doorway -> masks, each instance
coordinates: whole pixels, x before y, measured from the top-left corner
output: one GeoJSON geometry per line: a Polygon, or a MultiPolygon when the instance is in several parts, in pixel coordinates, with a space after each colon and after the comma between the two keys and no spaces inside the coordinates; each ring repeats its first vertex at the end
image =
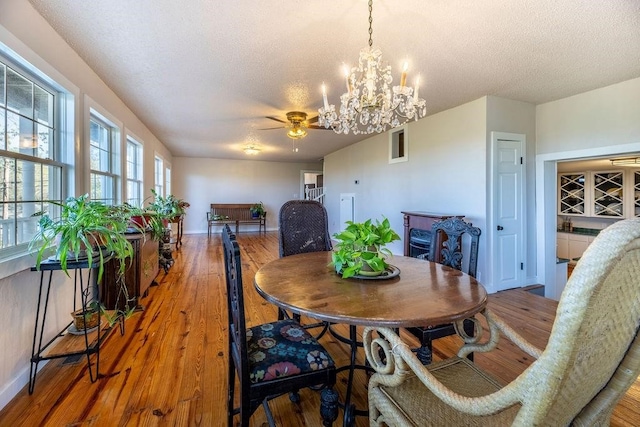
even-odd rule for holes
{"type": "Polygon", "coordinates": [[[581,160],[609,157],[628,157],[640,152],[640,142],[630,144],[554,153],[536,155],[536,222],[537,236],[536,247],[537,277],[538,283],[545,284],[545,297],[552,298],[556,293],[556,264],[557,210],[557,182],[558,162],[564,161],[581,160]]]}

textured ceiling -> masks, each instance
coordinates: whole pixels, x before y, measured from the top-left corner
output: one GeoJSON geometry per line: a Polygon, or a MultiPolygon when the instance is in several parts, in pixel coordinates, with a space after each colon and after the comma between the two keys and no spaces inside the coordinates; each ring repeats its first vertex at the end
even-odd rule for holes
{"type": "MultiPolygon", "coordinates": [[[[318,160],[330,152],[364,138],[340,135],[326,130],[310,130],[308,137],[295,143],[299,149],[295,154],[284,130],[258,130],[279,125],[265,116],[284,118],[287,111],[301,110],[315,116],[322,101],[320,86],[323,81],[327,84],[330,102],[336,103],[344,86],[340,71],[342,62],[355,66],[359,50],[368,43],[367,1],[363,0],[281,0],[277,1],[149,0],[80,1],[76,0],[30,0],[34,7],[176,156],[231,158],[248,158],[240,149],[249,140],[255,140],[264,150],[255,159],[286,161],[318,160]]],[[[543,103],[640,76],[640,0],[375,0],[373,7],[373,41],[397,75],[405,58],[410,62],[409,83],[418,72],[423,82],[419,93],[427,102],[428,115],[489,95],[534,103],[543,103]]]]}

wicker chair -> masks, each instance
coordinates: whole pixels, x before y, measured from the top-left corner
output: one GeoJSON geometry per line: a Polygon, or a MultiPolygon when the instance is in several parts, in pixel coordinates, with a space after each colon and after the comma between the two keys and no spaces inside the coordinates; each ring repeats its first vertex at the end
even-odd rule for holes
{"type": "MultiPolygon", "coordinates": [[[[310,252],[330,251],[332,247],[328,229],[328,221],[326,209],[321,203],[310,200],[292,200],[284,203],[279,212],[279,256],[283,257],[310,252]]],[[[306,329],[323,328],[315,337],[319,339],[326,332],[328,325],[325,321],[303,325],[306,329]]],[[[279,313],[279,320],[290,316],[299,321],[301,317],[295,313],[291,316],[280,308],[279,313]]]]}
{"type": "Polygon", "coordinates": [[[542,425],[555,426],[576,425],[583,426],[608,425],[614,407],[640,373],[640,219],[630,219],[616,223],[600,233],[578,263],[561,297],[547,347],[543,351],[526,342],[522,337],[488,309],[483,312],[490,329],[488,341],[481,341],[478,336],[467,340],[454,358],[424,366],[392,330],[366,328],[364,332],[365,351],[368,360],[377,372],[370,378],[369,389],[370,425],[410,426],[501,426],[508,425],[525,426],[542,425]],[[470,351],[483,352],[495,349],[500,332],[536,360],[513,381],[503,387],[463,357],[470,351]]]}
{"type": "MultiPolygon", "coordinates": [[[[481,233],[480,229],[458,217],[451,217],[433,224],[431,234],[432,238],[428,258],[431,261],[439,260],[440,263],[449,266],[458,270],[462,270],[463,259],[462,248],[462,240],[464,235],[468,235],[470,239],[467,267],[467,274],[476,278],[479,237],[481,233]],[[437,247],[436,233],[445,233],[447,238],[444,242],[443,247],[437,247]]],[[[406,329],[420,340],[420,347],[416,350],[419,360],[426,365],[432,362],[432,340],[456,334],[453,323],[426,327],[413,327],[406,329]]],[[[467,334],[472,335],[474,329],[472,321],[465,321],[464,329],[467,334]]],[[[472,353],[467,356],[472,360],[472,353]]]]}
{"type": "Polygon", "coordinates": [[[247,328],[245,321],[240,249],[228,225],[225,225],[222,234],[227,290],[229,325],[229,349],[227,419],[228,426],[233,426],[234,415],[240,414],[240,426],[246,427],[253,412],[262,404],[270,426],[275,425],[268,403],[270,399],[289,392],[296,402],[299,398],[297,392],[301,387],[322,386],[320,412],[324,426],[330,426],[338,415],[338,394],[333,389],[336,379],[336,371],[335,364],[328,352],[295,321],[288,319],[247,328]],[[234,409],[234,401],[236,374],[239,382],[240,406],[234,409]],[[277,353],[268,350],[278,348],[277,353]]]}

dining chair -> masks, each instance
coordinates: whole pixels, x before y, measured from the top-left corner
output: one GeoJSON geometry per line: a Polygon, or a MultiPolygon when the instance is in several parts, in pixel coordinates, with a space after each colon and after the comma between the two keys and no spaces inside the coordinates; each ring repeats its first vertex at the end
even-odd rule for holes
{"type": "Polygon", "coordinates": [[[487,308],[481,313],[488,325],[489,337],[481,341],[481,336],[467,337],[457,356],[425,367],[392,330],[366,328],[364,332],[366,358],[376,371],[370,378],[368,393],[371,426],[449,426],[453,425],[502,426],[548,426],[608,426],[614,407],[640,375],[640,232],[640,218],[619,221],[603,230],[588,248],[578,263],[561,296],[546,349],[539,349],[524,339],[503,320],[487,308]],[[478,359],[482,353],[496,349],[501,333],[535,360],[514,380],[503,386],[463,356],[475,351],[478,359]]]}
{"type": "MultiPolygon", "coordinates": [[[[311,200],[290,200],[283,204],[279,212],[279,254],[281,258],[288,256],[311,252],[330,251],[332,246],[328,228],[328,219],[326,209],[321,203],[311,200]]],[[[329,324],[325,322],[317,322],[303,325],[306,329],[322,328],[321,332],[316,335],[317,340],[325,333],[329,324]]],[[[294,312],[291,316],[283,310],[279,308],[279,319],[290,317],[300,321],[300,316],[294,312]]]]}
{"type": "Polygon", "coordinates": [[[225,225],[222,232],[227,292],[229,331],[228,393],[227,412],[228,426],[232,426],[234,415],[239,414],[241,427],[248,427],[250,417],[259,406],[263,405],[270,427],[275,425],[268,403],[273,398],[289,393],[294,402],[299,400],[298,390],[305,387],[323,387],[320,396],[320,412],[324,426],[331,426],[338,416],[338,395],[333,389],[336,379],[336,370],[334,361],[324,347],[293,319],[286,319],[247,328],[245,317],[240,248],[229,226],[225,225]],[[239,384],[239,407],[235,407],[235,392],[236,376],[239,384]]]}
{"type": "MultiPolygon", "coordinates": [[[[477,270],[477,263],[480,229],[458,217],[451,217],[434,223],[431,232],[431,242],[428,257],[429,261],[437,261],[442,264],[463,271],[463,264],[467,265],[466,273],[475,278],[477,270]],[[463,242],[465,235],[469,236],[468,262],[463,263],[463,242]],[[444,233],[446,237],[441,247],[437,245],[436,233],[444,233]]],[[[443,324],[434,326],[405,328],[420,340],[420,347],[416,350],[418,358],[426,365],[432,362],[432,340],[456,334],[454,324],[443,324]]],[[[467,320],[464,324],[464,331],[470,335],[474,333],[473,322],[467,320]]],[[[472,353],[468,357],[472,359],[472,353]]]]}

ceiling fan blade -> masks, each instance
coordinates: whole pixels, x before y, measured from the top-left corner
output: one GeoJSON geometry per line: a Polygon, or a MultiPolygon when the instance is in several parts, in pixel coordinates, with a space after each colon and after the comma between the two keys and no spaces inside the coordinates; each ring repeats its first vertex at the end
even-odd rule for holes
{"type": "Polygon", "coordinates": [[[319,118],[316,114],[316,116],[308,119],[307,122],[310,124],[317,123],[319,118]]]}
{"type": "Polygon", "coordinates": [[[327,128],[323,126],[317,125],[312,125],[308,126],[309,129],[324,130],[332,130],[332,128],[327,128]]]}
{"type": "Polygon", "coordinates": [[[266,130],[283,129],[287,127],[285,126],[277,126],[279,127],[264,128],[260,128],[257,130],[266,130]]]}
{"type": "Polygon", "coordinates": [[[272,116],[266,116],[267,119],[269,119],[282,123],[286,124],[287,122],[272,116]]]}

